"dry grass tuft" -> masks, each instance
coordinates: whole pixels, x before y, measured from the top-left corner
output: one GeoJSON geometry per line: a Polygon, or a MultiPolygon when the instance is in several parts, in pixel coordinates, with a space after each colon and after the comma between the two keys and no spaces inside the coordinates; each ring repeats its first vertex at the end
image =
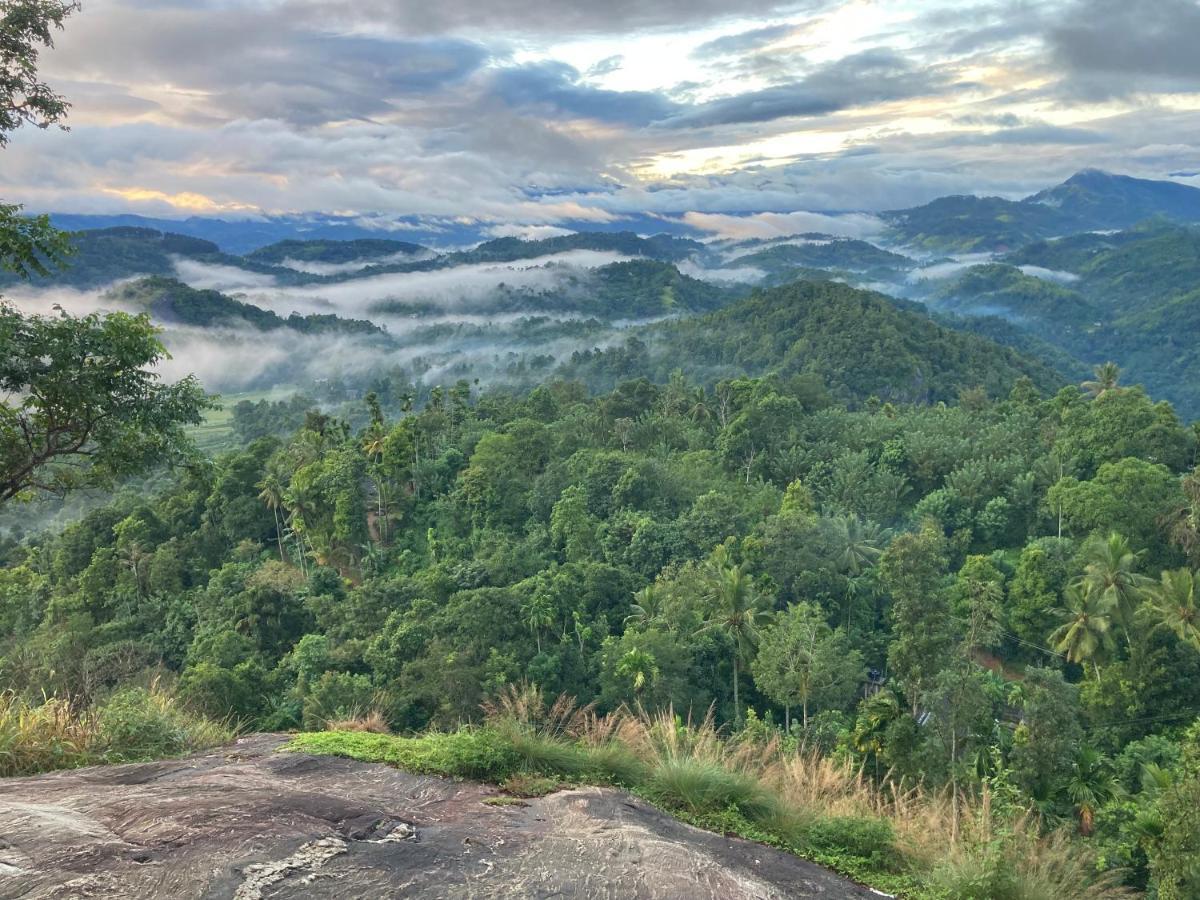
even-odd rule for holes
{"type": "Polygon", "coordinates": [[[325,729],[329,731],[339,731],[381,734],[391,734],[391,730],[383,713],[376,709],[361,713],[357,713],[346,717],[328,721],[325,725],[325,729]]]}

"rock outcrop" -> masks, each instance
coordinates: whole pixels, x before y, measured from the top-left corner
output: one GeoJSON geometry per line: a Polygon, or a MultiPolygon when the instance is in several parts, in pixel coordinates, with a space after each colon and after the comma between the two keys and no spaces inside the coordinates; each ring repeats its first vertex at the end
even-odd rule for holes
{"type": "Polygon", "coordinates": [[[286,738],[258,734],[204,755],[154,763],[92,768],[0,781],[0,898],[139,898],[267,900],[271,898],[685,898],[691,900],[754,898],[861,898],[875,895],[814,864],[759,845],[696,830],[619,791],[589,788],[562,791],[536,800],[484,802],[502,795],[490,786],[411,775],[385,766],[277,751],[286,738]]]}

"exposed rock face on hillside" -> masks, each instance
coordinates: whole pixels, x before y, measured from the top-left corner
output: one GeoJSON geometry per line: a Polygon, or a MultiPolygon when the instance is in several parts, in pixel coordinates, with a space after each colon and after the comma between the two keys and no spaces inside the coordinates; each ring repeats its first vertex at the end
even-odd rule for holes
{"type": "Polygon", "coordinates": [[[261,734],[205,755],[157,763],[94,768],[0,782],[0,898],[236,898],[465,898],[524,897],[683,898],[690,900],[753,898],[859,898],[873,895],[824,869],[778,851],[693,829],[618,791],[595,789],[569,790],[518,805],[493,806],[483,802],[499,793],[491,787],[410,775],[387,767],[334,758],[275,752],[285,739],[261,734]]]}

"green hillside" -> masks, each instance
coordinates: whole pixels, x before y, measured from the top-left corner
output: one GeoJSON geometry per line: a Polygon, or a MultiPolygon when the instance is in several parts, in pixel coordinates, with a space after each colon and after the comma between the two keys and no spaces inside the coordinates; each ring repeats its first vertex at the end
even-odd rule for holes
{"type": "Polygon", "coordinates": [[[636,373],[664,382],[677,367],[705,380],[766,373],[816,376],[838,399],[862,401],[871,396],[903,402],[954,400],[963,389],[982,387],[992,394],[1006,392],[1019,377],[1027,376],[1047,388],[1059,380],[1049,366],[977,336],[955,332],[938,325],[922,306],[836,283],[807,281],[755,292],[751,297],[708,315],[649,327],[621,347],[576,354],[563,371],[567,377],[582,377],[594,384],[612,383],[636,373]]]}

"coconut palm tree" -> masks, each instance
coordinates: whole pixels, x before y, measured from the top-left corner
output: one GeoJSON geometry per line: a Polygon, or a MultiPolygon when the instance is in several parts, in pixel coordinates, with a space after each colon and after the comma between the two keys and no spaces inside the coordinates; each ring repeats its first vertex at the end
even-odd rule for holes
{"type": "Polygon", "coordinates": [[[1186,568],[1161,572],[1161,584],[1149,592],[1149,602],[1145,608],[1146,615],[1160,627],[1167,628],[1176,634],[1180,640],[1200,650],[1200,609],[1197,605],[1197,579],[1195,574],[1186,568]]]}
{"type": "Polygon", "coordinates": [[[281,512],[285,507],[285,490],[283,481],[275,467],[270,467],[262,481],[257,484],[260,489],[258,496],[267,506],[273,512],[278,546],[281,561],[285,561],[285,555],[283,543],[283,534],[284,530],[281,512]]]}
{"type": "Polygon", "coordinates": [[[720,546],[713,556],[710,596],[714,610],[711,618],[697,630],[697,634],[709,631],[721,631],[731,638],[733,646],[733,668],[732,681],[735,721],[740,723],[739,676],[741,666],[757,644],[760,630],[770,619],[770,613],[760,608],[761,598],[745,565],[732,565],[724,548],[720,546]]]}
{"type": "Polygon", "coordinates": [[[1182,478],[1181,483],[1186,499],[1168,518],[1171,540],[1180,547],[1194,564],[1200,564],[1200,466],[1182,478]]]}
{"type": "MultiPolygon", "coordinates": [[[[648,625],[664,617],[664,598],[660,589],[654,583],[633,594],[634,601],[631,607],[631,614],[624,619],[626,624],[633,622],[644,625],[648,625]]],[[[670,627],[668,622],[668,631],[670,627]]]]}
{"type": "Polygon", "coordinates": [[[1105,597],[1110,606],[1113,620],[1123,631],[1131,650],[1136,647],[1129,634],[1138,605],[1147,597],[1147,590],[1154,585],[1152,579],[1136,572],[1142,552],[1134,552],[1128,540],[1113,531],[1106,538],[1090,540],[1085,547],[1085,571],[1079,582],[1088,584],[1092,591],[1105,597]]]}
{"type": "Polygon", "coordinates": [[[1115,393],[1120,390],[1119,385],[1120,369],[1114,362],[1107,362],[1095,367],[1093,371],[1093,379],[1085,381],[1081,384],[1081,388],[1094,399],[1098,399],[1110,393],[1115,393]]]}
{"type": "Polygon", "coordinates": [[[1094,590],[1088,582],[1069,586],[1064,595],[1066,608],[1058,610],[1064,621],[1047,639],[1055,651],[1064,654],[1069,661],[1081,664],[1091,661],[1098,676],[1098,659],[1112,650],[1111,626],[1112,622],[1112,598],[1094,590]]]}
{"type": "Polygon", "coordinates": [[[881,555],[890,533],[874,523],[864,521],[853,515],[837,516],[831,520],[837,547],[837,562],[843,573],[852,578],[860,575],[875,564],[881,555]]]}

